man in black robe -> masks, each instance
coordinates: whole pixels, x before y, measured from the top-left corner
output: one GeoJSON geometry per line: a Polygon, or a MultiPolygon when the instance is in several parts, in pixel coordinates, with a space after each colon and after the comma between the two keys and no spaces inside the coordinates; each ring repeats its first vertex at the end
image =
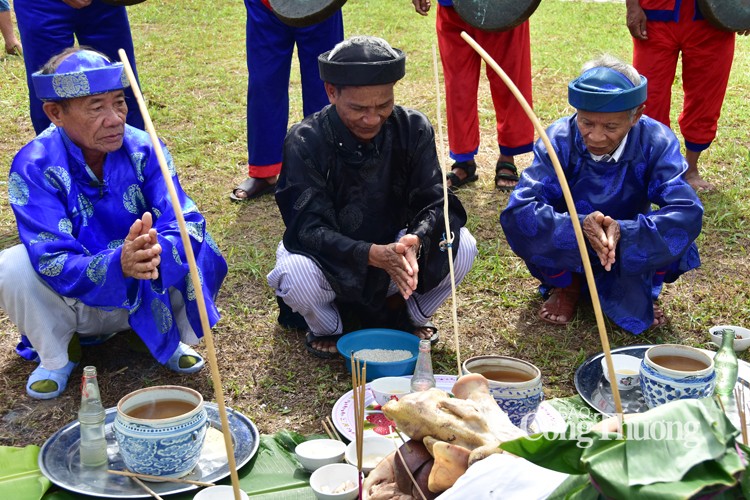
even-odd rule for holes
{"type": "MultiPolygon", "coordinates": [[[[307,327],[306,348],[319,357],[335,357],[335,342],[342,333],[353,328],[397,328],[436,341],[437,333],[429,318],[451,293],[448,257],[443,210],[444,192],[432,126],[421,112],[394,105],[394,85],[405,73],[405,54],[376,37],[354,37],[341,43],[319,57],[319,68],[331,105],[295,125],[286,136],[281,174],[276,191],[276,200],[287,228],[277,251],[276,267],[268,276],[268,284],[275,289],[282,311],[287,307],[303,317],[307,327]]],[[[463,227],[467,216],[459,200],[449,192],[448,203],[456,283],[460,281],[470,269],[477,252],[475,238],[463,227]]]]}

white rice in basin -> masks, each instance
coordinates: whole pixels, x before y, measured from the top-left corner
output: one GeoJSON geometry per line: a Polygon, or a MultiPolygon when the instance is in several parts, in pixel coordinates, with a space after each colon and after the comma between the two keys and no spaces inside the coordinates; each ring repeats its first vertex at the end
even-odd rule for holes
{"type": "Polygon", "coordinates": [[[382,349],[360,349],[362,350],[355,351],[353,356],[361,361],[374,362],[386,362],[384,363],[403,361],[412,358],[413,354],[408,350],[382,349]]]}

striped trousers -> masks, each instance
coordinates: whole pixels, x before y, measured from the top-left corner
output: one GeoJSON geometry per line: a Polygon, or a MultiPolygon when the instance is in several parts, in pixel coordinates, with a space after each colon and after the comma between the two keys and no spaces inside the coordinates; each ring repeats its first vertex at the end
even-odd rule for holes
{"type": "MultiPolygon", "coordinates": [[[[317,335],[337,335],[342,333],[342,323],[340,314],[334,302],[336,295],[323,273],[313,260],[303,255],[290,253],[280,241],[276,254],[276,265],[267,277],[268,284],[274,289],[276,294],[294,311],[302,315],[309,327],[310,331],[317,335]]],[[[448,274],[436,287],[424,293],[414,293],[406,302],[407,311],[414,323],[421,325],[427,322],[439,307],[451,295],[451,278],[448,274]]],[[[457,285],[470,270],[478,252],[475,239],[466,228],[461,228],[459,249],[454,256],[454,274],[457,285]]],[[[392,280],[386,296],[397,294],[399,289],[392,280]]],[[[396,241],[404,234],[403,230],[397,237],[396,241]]]]}

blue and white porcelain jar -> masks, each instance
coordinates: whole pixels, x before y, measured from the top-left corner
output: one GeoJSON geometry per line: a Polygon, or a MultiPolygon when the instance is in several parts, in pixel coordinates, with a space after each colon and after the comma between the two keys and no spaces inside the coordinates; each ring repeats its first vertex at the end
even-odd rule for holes
{"type": "Polygon", "coordinates": [[[715,373],[713,359],[705,353],[692,347],[675,344],[664,344],[651,347],[646,352],[640,367],[640,380],[641,390],[645,401],[650,409],[672,401],[683,399],[697,399],[709,397],[713,394],[715,382],[715,373]]]}
{"type": "Polygon", "coordinates": [[[137,390],[123,397],[117,405],[117,415],[114,422],[114,430],[120,453],[127,468],[133,472],[165,477],[178,478],[191,472],[198,462],[209,423],[201,394],[193,389],[179,386],[156,386],[137,390]]]}
{"type": "Polygon", "coordinates": [[[523,360],[507,356],[493,355],[486,355],[467,359],[462,366],[463,374],[473,373],[482,374],[488,381],[491,394],[499,406],[508,416],[513,424],[519,427],[525,428],[532,422],[537,409],[543,398],[541,374],[540,370],[532,364],[523,360]]]}

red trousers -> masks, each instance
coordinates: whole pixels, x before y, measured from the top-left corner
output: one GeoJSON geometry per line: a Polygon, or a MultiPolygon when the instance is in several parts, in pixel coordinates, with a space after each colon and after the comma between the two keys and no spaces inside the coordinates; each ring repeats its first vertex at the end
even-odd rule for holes
{"type": "Polygon", "coordinates": [[[701,151],[707,148],[716,136],[717,125],[733,61],[735,34],[717,29],[705,20],[694,20],[694,1],[683,1],[680,7],[679,22],[647,21],[648,40],[634,39],[633,66],[648,79],[648,97],[644,113],[670,127],[670,114],[671,92],[677,66],[678,56],[682,55],[682,74],[684,98],[683,108],[677,120],[688,150],[701,151]]]}
{"type": "MultiPolygon", "coordinates": [[[[437,32],[445,83],[449,144],[452,158],[457,161],[466,161],[473,158],[479,147],[479,126],[477,98],[482,59],[461,37],[460,32],[465,31],[485,49],[507,74],[531,105],[532,99],[530,40],[528,20],[510,31],[488,32],[471,26],[461,19],[453,8],[439,5],[437,13],[437,32]]],[[[533,125],[501,78],[488,66],[486,70],[496,117],[497,139],[502,154],[515,155],[531,151],[534,137],[533,125]]]]}

